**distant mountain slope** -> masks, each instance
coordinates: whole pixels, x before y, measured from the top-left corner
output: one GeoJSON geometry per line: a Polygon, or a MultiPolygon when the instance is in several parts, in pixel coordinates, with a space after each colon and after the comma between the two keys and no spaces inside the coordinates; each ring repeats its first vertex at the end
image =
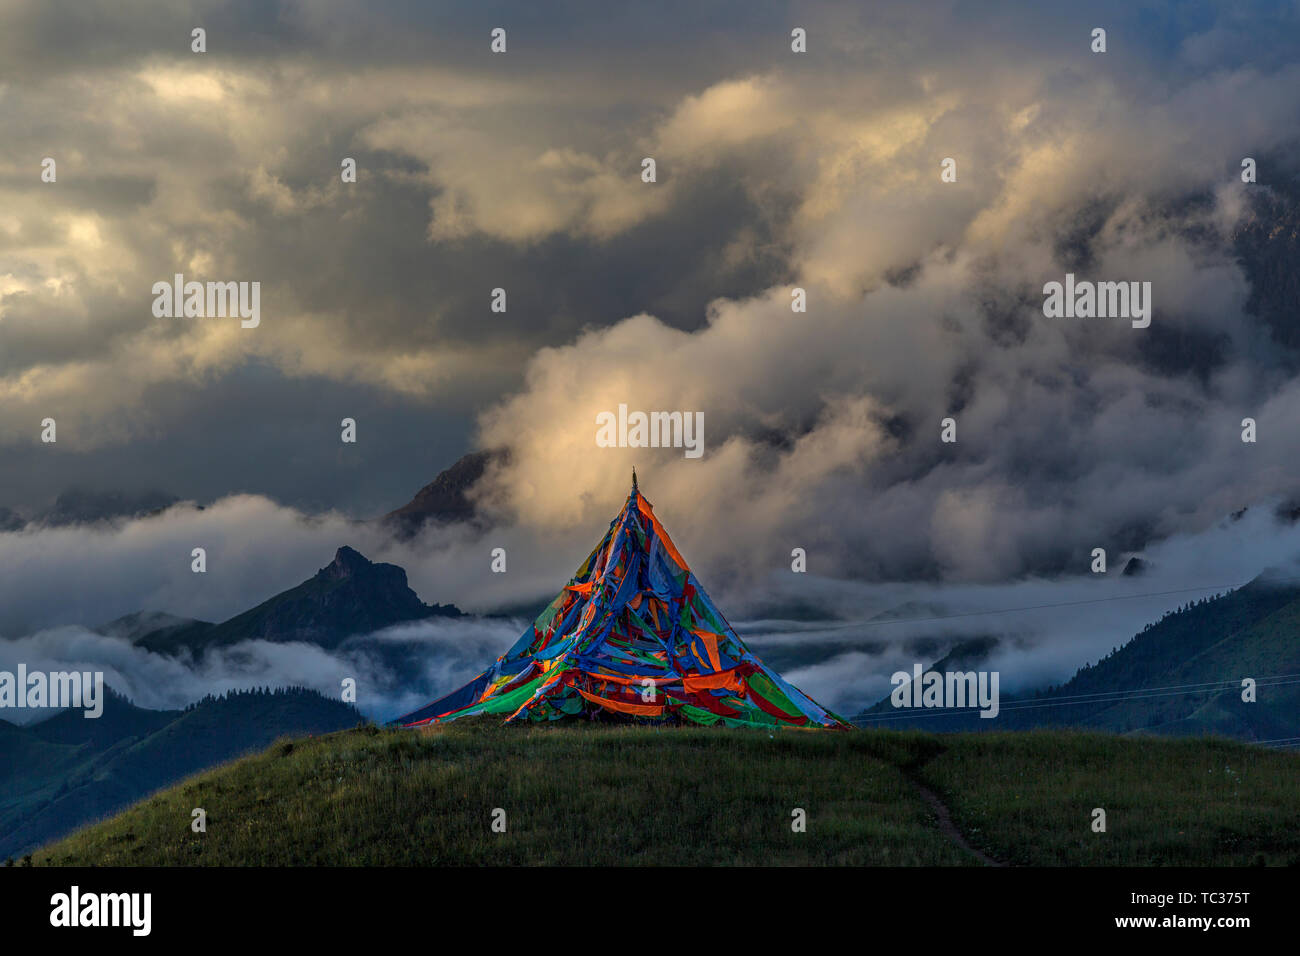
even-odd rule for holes
{"type": "Polygon", "coordinates": [[[324,733],[357,725],[362,717],[353,707],[305,689],[238,692],[220,697],[209,697],[183,711],[150,711],[138,708],[119,695],[108,697],[102,717],[88,720],[78,712],[66,712],[28,728],[0,725],[0,859],[14,855],[104,815],[110,814],[192,773],[269,745],[276,737],[324,733]]]}
{"type": "Polygon", "coordinates": [[[135,518],[163,511],[180,500],[174,495],[158,490],[138,492],[106,491],[72,488],[59,495],[53,506],[36,518],[37,523],[52,526],[86,524],[121,518],[135,518]]]}
{"type": "Polygon", "coordinates": [[[483,475],[491,462],[505,460],[505,451],[477,451],[465,455],[439,474],[434,480],[419,490],[409,503],[379,518],[400,537],[412,537],[428,523],[446,523],[477,520],[479,516],[467,493],[483,475]]]}
{"type": "Polygon", "coordinates": [[[1143,649],[1137,640],[1062,688],[1058,694],[1085,693],[1084,687],[1103,688],[1111,681],[1129,680],[1125,671],[1135,668],[1151,683],[1142,686],[1178,688],[1228,681],[1230,686],[1212,693],[1181,694],[1170,692],[1144,700],[1114,703],[1090,709],[1089,726],[1121,732],[1140,730],[1177,734],[1216,733],[1248,740],[1271,740],[1300,734],[1300,683],[1260,684],[1255,704],[1242,702],[1242,678],[1260,679],[1300,673],[1300,591],[1253,584],[1218,601],[1192,606],[1167,621],[1186,638],[1181,647],[1170,644],[1167,635],[1163,635],[1168,662],[1162,667],[1150,659],[1122,660],[1125,651],[1138,652],[1143,649]]]}
{"type": "Polygon", "coordinates": [[[157,638],[167,631],[177,631],[197,625],[211,626],[210,622],[201,621],[197,619],[181,617],[158,611],[136,611],[94,628],[98,633],[121,638],[134,643],[147,635],[153,635],[157,638]]]}
{"type": "Polygon", "coordinates": [[[7,829],[7,814],[10,808],[19,803],[23,795],[32,790],[39,790],[43,780],[55,778],[75,762],[77,747],[51,743],[30,732],[30,728],[20,727],[0,719],[0,835],[7,829]]]}
{"type": "Polygon", "coordinates": [[[1270,329],[1277,343],[1291,351],[1293,362],[1295,353],[1300,350],[1300,324],[1297,320],[1296,303],[1300,301],[1300,216],[1300,178],[1282,176],[1269,184],[1267,189],[1251,190],[1251,200],[1232,235],[1234,250],[1250,285],[1250,295],[1246,305],[1247,311],[1261,319],[1270,329]]]}
{"type": "Polygon", "coordinates": [[[150,710],[135,706],[124,696],[105,686],[105,698],[101,715],[97,718],[86,718],[80,709],[69,709],[25,728],[32,736],[49,743],[76,746],[87,744],[94,750],[103,749],[126,738],[147,736],[181,715],[181,711],[150,710]]]}
{"type": "MultiPolygon", "coordinates": [[[[1095,664],[1085,665],[1063,686],[1019,700],[1002,695],[1002,711],[996,719],[980,719],[977,714],[938,714],[894,708],[887,697],[860,716],[865,720],[909,712],[913,715],[885,726],[932,730],[1018,730],[1046,727],[1079,727],[1124,733],[1138,731],[1181,735],[1215,733],[1254,741],[1300,735],[1300,683],[1259,687],[1256,703],[1242,702],[1240,680],[1300,674],[1300,587],[1272,585],[1265,577],[1224,595],[1195,602],[1167,615],[1095,664]],[[1129,699],[1115,699],[1126,691],[1129,699]]],[[[977,669],[979,658],[935,663],[935,671],[977,669]]]]}
{"type": "Polygon", "coordinates": [[[372,562],[350,547],[339,547],[333,561],[310,579],[221,624],[195,622],[181,626],[171,624],[138,637],[138,645],[156,653],[175,654],[185,650],[199,655],[206,649],[256,639],[278,642],[302,641],[332,649],[351,636],[370,633],[392,625],[434,617],[458,617],[463,615],[454,605],[425,605],[409,586],[405,571],[396,565],[372,562]]]}
{"type": "Polygon", "coordinates": [[[158,514],[180,501],[175,495],[158,490],[132,491],[104,491],[81,488],[69,488],[57,496],[53,504],[43,509],[14,509],[0,506],[0,531],[19,530],[27,526],[50,527],[62,527],[137,518],[158,514]]]}

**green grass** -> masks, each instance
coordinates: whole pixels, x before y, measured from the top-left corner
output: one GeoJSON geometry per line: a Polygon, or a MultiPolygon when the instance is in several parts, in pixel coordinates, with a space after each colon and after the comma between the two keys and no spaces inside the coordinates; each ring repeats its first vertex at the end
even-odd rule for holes
{"type": "Polygon", "coordinates": [[[919,776],[945,799],[969,843],[1008,863],[1033,865],[1300,865],[1300,755],[1273,751],[1216,738],[1116,737],[1102,734],[1035,731],[944,738],[951,746],[923,768],[919,776]],[[1106,833],[1091,831],[1093,808],[1106,810],[1106,833]]]}
{"type": "Polygon", "coordinates": [[[977,861],[940,830],[912,778],[943,795],[966,839],[999,860],[1038,864],[1220,864],[1295,863],[1300,856],[1300,758],[1219,741],[1144,739],[1062,733],[942,736],[896,732],[806,733],[592,726],[508,727],[476,720],[423,732],[364,729],[277,744],[260,754],[205,772],[33,854],[35,864],[120,865],[657,865],[974,865],[977,861]],[[1109,833],[1091,833],[1091,809],[1106,807],[1109,833]],[[191,809],[207,810],[207,833],[190,832],[191,809]],[[791,832],[791,809],[807,812],[807,832],[791,832]],[[492,811],[506,810],[507,832],[491,831],[492,811]]]}

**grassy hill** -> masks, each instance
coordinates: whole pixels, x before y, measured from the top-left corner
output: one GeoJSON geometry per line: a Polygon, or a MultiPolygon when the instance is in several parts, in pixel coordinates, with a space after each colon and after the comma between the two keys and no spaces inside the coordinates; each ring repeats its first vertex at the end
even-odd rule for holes
{"type": "Polygon", "coordinates": [[[782,733],[589,725],[509,727],[480,719],[419,732],[363,728],[305,740],[280,741],[266,751],[190,778],[114,817],[35,852],[37,865],[262,865],[703,864],[980,865],[970,847],[1001,863],[1021,865],[1300,865],[1300,756],[1216,739],[1171,739],[1041,731],[1013,734],[933,735],[911,732],[782,733]],[[1108,831],[1094,834],[1090,827],[1094,807],[1106,809],[1108,831]],[[191,832],[191,810],[207,810],[207,833],[191,832]],[[791,832],[792,809],[806,810],[807,832],[791,832]],[[507,832],[491,831],[493,808],[506,810],[507,832]]]}
{"type": "Polygon", "coordinates": [[[109,690],[100,719],[84,719],[79,711],[66,711],[27,728],[0,722],[0,858],[22,853],[87,822],[119,811],[146,795],[217,763],[265,748],[280,735],[328,732],[358,724],[362,717],[353,707],[303,689],[237,692],[205,699],[182,711],[154,711],[140,708],[109,690]]]}

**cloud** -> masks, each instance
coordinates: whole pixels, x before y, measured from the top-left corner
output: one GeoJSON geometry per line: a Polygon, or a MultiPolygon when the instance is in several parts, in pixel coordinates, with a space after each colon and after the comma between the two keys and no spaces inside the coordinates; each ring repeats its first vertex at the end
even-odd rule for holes
{"type": "Polygon", "coordinates": [[[1113,47],[1104,57],[1087,52],[1088,22],[1066,5],[805,7],[810,53],[789,52],[789,11],[777,4],[694,5],[590,19],[577,4],[546,11],[510,7],[510,54],[490,55],[483,22],[431,6],[214,5],[209,55],[189,54],[190,5],[85,7],[63,22],[39,4],[11,5],[0,24],[0,80],[9,148],[0,175],[0,480],[27,509],[84,476],[115,485],[156,487],[215,506],[114,529],[2,537],[0,594],[7,634],[76,621],[88,627],[141,606],[218,619],[303,578],[344,542],[407,566],[425,599],[489,608],[548,594],[588,550],[626,494],[630,467],[710,586],[743,597],[805,547],[813,573],[880,585],[980,586],[1081,573],[1092,546],[1122,552],[1205,531],[1236,509],[1295,494],[1295,361],[1247,308],[1252,293],[1287,291],[1275,273],[1253,271],[1235,243],[1264,195],[1288,200],[1299,63],[1293,10],[1100,7],[1113,47]],[[480,445],[514,452],[475,492],[500,521],[485,538],[461,528],[400,548],[346,519],[395,507],[468,445],[472,422],[480,445]],[[1157,309],[1151,326],[1043,319],[1041,285],[1065,274],[1151,281],[1157,309]],[[263,282],[263,326],[151,317],[150,286],[175,273],[263,282]],[[617,407],[704,412],[706,455],[595,447],[595,414],[617,407]],[[188,552],[203,543],[217,560],[201,584],[188,570],[188,552]],[[512,555],[509,575],[488,575],[485,555],[499,545],[512,555]],[[357,417],[361,442],[341,448],[337,422],[357,417]],[[1259,185],[1237,180],[1244,155],[1262,161],[1259,185]],[[59,445],[41,445],[37,422],[58,419],[59,445]],[[639,182],[642,156],[659,159],[660,183],[639,182]],[[39,182],[42,156],[58,157],[59,183],[39,182]],[[358,182],[339,181],[341,157],[358,159],[358,182]],[[1244,417],[1259,421],[1259,443],[1238,440],[1244,417]],[[958,443],[937,441],[943,418],[957,419],[958,443]],[[509,290],[508,312],[488,311],[493,288],[509,290]],[[807,289],[808,312],[790,311],[793,286],[807,289]],[[940,182],[942,158],[957,160],[957,182],[940,182]]]}
{"type": "MultiPolygon", "coordinates": [[[[465,683],[512,645],[529,623],[517,618],[432,619],[354,636],[332,651],[309,644],[251,641],[210,650],[199,661],[154,654],[93,626],[42,623],[21,637],[11,622],[15,613],[64,622],[95,613],[113,592],[120,607],[162,609],[181,616],[229,617],[309,575],[341,528],[327,521],[307,519],[264,501],[244,498],[201,513],[181,509],[78,535],[52,530],[0,535],[8,639],[0,640],[0,670],[13,671],[20,661],[30,670],[102,669],[107,683],[145,708],[178,708],[210,693],[261,686],[304,685],[335,696],[344,677],[356,678],[361,712],[381,721],[411,710],[465,683]],[[200,587],[159,568],[176,552],[176,539],[190,537],[201,529],[224,529],[214,543],[208,576],[183,573],[206,582],[200,587]],[[49,566],[76,567],[77,594],[69,594],[49,566]],[[79,543],[86,557],[79,567],[64,553],[79,543]]],[[[1286,580],[1300,578],[1300,524],[1278,522],[1273,501],[1195,533],[1174,535],[1143,553],[1149,568],[1141,577],[1119,576],[1125,553],[1110,552],[1110,572],[986,584],[876,583],[838,579],[813,563],[805,576],[779,570],[744,588],[687,552],[701,580],[757,655],[777,663],[800,651],[783,675],[828,707],[850,714],[888,694],[891,673],[934,662],[962,641],[993,635],[999,642],[982,668],[999,670],[1003,692],[1020,693],[1064,681],[1081,665],[1095,661],[1171,609],[1246,582],[1268,569],[1286,580]],[[825,619],[801,622],[776,616],[812,604],[825,619]]],[[[427,602],[465,593],[503,603],[554,593],[567,579],[564,550],[547,535],[528,537],[515,530],[506,574],[487,574],[485,541],[469,537],[434,551],[393,547],[381,555],[406,567],[412,584],[427,602]]],[[[658,512],[674,535],[681,527],[669,508],[658,512]]],[[[365,540],[365,531],[353,527],[351,541],[365,540]]]]}
{"type": "Polygon", "coordinates": [[[1199,533],[1174,535],[1143,553],[1149,567],[1141,576],[1120,577],[1122,555],[1111,553],[1107,576],[1087,574],[985,585],[873,584],[816,581],[795,585],[793,575],[774,574],[765,582],[763,600],[770,606],[785,601],[808,600],[807,589],[814,589],[823,608],[856,618],[857,623],[831,621],[783,627],[777,622],[736,624],[759,657],[793,647],[822,648],[816,662],[790,669],[783,675],[818,700],[843,713],[853,713],[889,695],[891,674],[933,664],[961,642],[994,636],[998,643],[978,669],[998,671],[1003,693],[1022,694],[1064,682],[1082,665],[1096,662],[1169,611],[1231,589],[1269,570],[1272,580],[1300,581],[1300,524],[1278,522],[1267,505],[1221,521],[1199,533]]]}
{"type": "Polygon", "coordinates": [[[1276,415],[1296,394],[1284,365],[1265,358],[1269,333],[1244,310],[1251,290],[1231,240],[1245,209],[1232,144],[1263,154],[1281,148],[1295,104],[1282,95],[1297,64],[1190,74],[1176,61],[1160,64],[1178,79],[1165,86],[1077,64],[1059,68],[1032,54],[975,83],[960,59],[875,96],[852,70],[831,84],[793,72],[721,82],[685,100],[660,128],[661,142],[688,163],[726,164],[760,206],[771,196],[796,197],[789,223],[791,278],[748,297],[715,299],[703,327],[679,330],[643,313],[584,333],[568,345],[540,350],[529,363],[523,387],[482,416],[480,445],[515,452],[479,492],[484,502],[525,525],[558,531],[616,499],[634,463],[649,494],[684,513],[690,549],[710,560],[729,548],[738,574],[778,565],[793,546],[808,547],[845,576],[990,580],[1077,569],[1092,542],[1144,543],[1172,533],[1200,530],[1240,505],[1296,492],[1285,441],[1243,446],[1240,420],[1250,413],[1276,415]],[[1044,319],[1041,285],[1066,273],[1152,282],[1157,315],[1150,331],[1120,322],[1044,319]],[[668,449],[610,450],[594,444],[594,416],[623,404],[633,409],[703,411],[708,452],[699,462],[668,449]],[[940,420],[952,416],[960,423],[956,446],[938,442],[940,420]],[[940,182],[939,158],[957,156],[958,183],[940,182]],[[808,290],[807,314],[789,309],[793,286],[808,290]]]}
{"type": "MultiPolygon", "coordinates": [[[[71,670],[103,672],[106,684],[147,709],[179,709],[207,695],[260,687],[303,686],[340,699],[344,679],[356,681],[357,707],[367,717],[382,722],[410,711],[468,681],[514,642],[523,623],[475,619],[423,622],[352,638],[345,646],[331,652],[311,644],[250,641],[210,650],[198,663],[188,657],[176,658],[149,652],[124,639],[77,627],[61,627],[41,631],[20,639],[0,641],[0,670],[13,673],[21,662],[29,672],[71,670]],[[391,650],[399,645],[407,655],[396,659],[391,650]]],[[[24,713],[13,711],[4,716],[14,719],[40,719],[42,712],[24,713]]]]}
{"type": "Polygon", "coordinates": [[[418,111],[382,119],[360,132],[363,144],[373,150],[385,150],[413,157],[428,168],[427,180],[436,192],[430,202],[429,239],[436,243],[480,234],[512,242],[534,241],[559,232],[605,240],[667,207],[666,189],[640,181],[641,158],[629,150],[598,156],[566,146],[554,146],[550,129],[530,130],[530,124],[483,128],[485,114],[499,124],[499,117],[474,109],[451,115],[418,111]]]}
{"type": "MultiPolygon", "coordinates": [[[[355,499],[356,481],[323,464],[318,430],[299,407],[302,394],[326,389],[348,415],[367,405],[385,418],[464,421],[513,384],[536,346],[564,342],[583,326],[609,324],[635,305],[693,324],[709,295],[749,289],[780,260],[781,248],[742,194],[703,175],[650,187],[639,181],[640,163],[656,119],[696,82],[682,70],[648,87],[589,81],[594,61],[530,54],[542,40],[554,51],[574,38],[545,19],[516,12],[519,47],[506,62],[470,52],[486,45],[472,23],[382,5],[360,20],[345,9],[273,4],[261,10],[220,5],[207,55],[190,54],[187,37],[194,14],[187,6],[105,8],[93,5],[60,20],[28,4],[1,13],[5,68],[24,62],[31,68],[0,73],[10,157],[0,163],[0,468],[15,505],[29,509],[83,475],[119,471],[129,485],[199,464],[184,434],[252,378],[293,459],[315,461],[291,482],[269,464],[253,463],[248,479],[182,477],[171,490],[206,502],[240,487],[269,492],[307,508],[322,500],[353,515],[378,507],[378,493],[355,499]],[[189,278],[260,281],[263,323],[254,331],[217,319],[159,320],[150,311],[152,284],[180,272],[189,278]],[[61,449],[42,448],[36,424],[48,416],[59,421],[61,449]],[[490,290],[508,287],[510,312],[488,312],[490,290]],[[358,160],[358,182],[342,184],[338,166],[345,155],[358,160]],[[39,159],[57,159],[58,182],[41,183],[39,159]],[[427,45],[431,31],[449,46],[431,62],[427,45]]],[[[466,428],[460,423],[433,462],[391,457],[384,467],[404,473],[386,492],[390,509],[463,451],[466,428]]],[[[223,462],[242,457],[240,431],[211,429],[208,457],[223,462]]],[[[652,17],[645,24],[666,42],[664,25],[652,17]]]]}

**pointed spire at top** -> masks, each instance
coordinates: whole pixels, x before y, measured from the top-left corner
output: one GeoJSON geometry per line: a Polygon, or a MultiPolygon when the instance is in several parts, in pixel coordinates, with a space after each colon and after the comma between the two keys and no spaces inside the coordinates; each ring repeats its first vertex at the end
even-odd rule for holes
{"type": "Polygon", "coordinates": [[[634,491],[638,490],[637,479],[635,469],[633,466],[632,475],[632,486],[634,491]]]}

